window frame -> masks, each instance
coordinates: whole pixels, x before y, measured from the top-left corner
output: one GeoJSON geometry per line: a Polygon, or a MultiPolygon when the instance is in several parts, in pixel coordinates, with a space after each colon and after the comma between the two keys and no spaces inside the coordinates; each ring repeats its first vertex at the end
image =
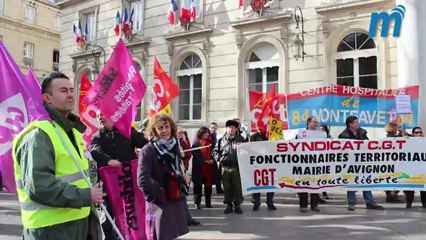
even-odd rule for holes
{"type": "MultiPolygon", "coordinates": [[[[379,88],[380,84],[379,63],[378,65],[379,57],[379,53],[377,43],[372,39],[375,43],[375,48],[363,49],[359,50],[359,49],[345,51],[337,52],[336,48],[334,55],[334,63],[336,68],[334,73],[337,85],[339,77],[337,76],[338,68],[337,60],[353,59],[353,87],[360,87],[359,60],[361,58],[376,57],[377,62],[376,63],[376,74],[367,74],[371,76],[374,75],[377,77],[377,88],[379,88]]],[[[348,35],[359,33],[367,35],[367,34],[363,32],[359,32],[355,31],[347,34],[338,42],[338,46],[348,35]]],[[[363,77],[367,75],[363,75],[363,77]]]]}
{"type": "Polygon", "coordinates": [[[196,54],[197,53],[192,53],[183,58],[179,66],[179,70],[189,56],[197,56],[201,62],[201,66],[197,68],[184,69],[175,71],[175,75],[178,80],[178,85],[181,89],[180,85],[181,77],[189,76],[189,106],[188,104],[189,111],[189,119],[180,119],[180,107],[187,104],[181,104],[180,101],[177,101],[177,117],[178,121],[203,121],[203,90],[205,87],[203,83],[203,68],[202,64],[203,64],[201,57],[196,54]],[[194,113],[194,108],[193,110],[194,102],[194,76],[200,75],[201,86],[200,91],[201,89],[201,97],[200,95],[201,102],[198,104],[201,106],[200,113],[200,119],[193,119],[194,113]]]}
{"type": "MultiPolygon", "coordinates": [[[[144,28],[144,19],[145,1],[143,0],[124,0],[122,5],[121,14],[122,21],[124,21],[124,10],[127,8],[131,10],[128,13],[130,18],[131,11],[133,7],[132,5],[136,3],[140,3],[138,5],[140,4],[140,9],[142,9],[140,12],[139,21],[140,19],[140,29],[137,29],[133,28],[132,31],[132,35],[138,34],[136,35],[142,35],[144,28]]],[[[134,20],[134,22],[133,26],[137,25],[135,24],[136,20],[134,20]]],[[[135,10],[135,16],[137,15],[135,10]]],[[[122,35],[124,36],[123,32],[122,35]]]]}
{"type": "Polygon", "coordinates": [[[28,65],[28,62],[30,66],[33,66],[34,62],[35,46],[33,43],[25,42],[24,41],[23,50],[23,61],[24,65],[28,65]],[[28,54],[30,51],[31,55],[30,53],[31,56],[28,56],[28,54]],[[26,49],[30,46],[32,48],[26,49]],[[28,50],[32,49],[29,51],[28,50]]]}
{"type": "Polygon", "coordinates": [[[27,23],[36,24],[37,8],[34,6],[30,5],[26,5],[25,10],[25,20],[27,23]],[[29,11],[29,10],[33,10],[34,11],[29,11]],[[33,18],[33,19],[31,18],[32,16],[33,18]],[[33,14],[30,14],[31,13],[33,14]]]}
{"type": "Polygon", "coordinates": [[[58,71],[59,67],[59,65],[60,51],[58,49],[54,49],[53,52],[52,67],[54,71],[58,71]],[[56,58],[55,60],[56,57],[57,59],[57,62],[55,62],[56,58]],[[55,54],[57,52],[57,58],[56,56],[55,54]]]}
{"type": "Polygon", "coordinates": [[[0,0],[0,16],[3,15],[4,7],[4,0],[0,0]]]}
{"type": "MultiPolygon", "coordinates": [[[[98,17],[98,6],[93,6],[95,7],[88,8],[83,10],[79,12],[79,20],[81,21],[81,25],[82,29],[81,30],[83,35],[85,31],[86,22],[89,15],[93,14],[94,18],[94,23],[93,30],[91,33],[89,30],[89,35],[93,34],[93,39],[87,38],[86,36],[86,43],[89,44],[96,44],[97,40],[98,17]]],[[[77,22],[77,27],[78,25],[78,20],[77,22]]]]}

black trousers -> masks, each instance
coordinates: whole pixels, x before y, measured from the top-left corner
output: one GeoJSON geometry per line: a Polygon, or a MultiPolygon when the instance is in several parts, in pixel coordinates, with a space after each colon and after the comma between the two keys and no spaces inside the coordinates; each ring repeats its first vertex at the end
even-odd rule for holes
{"type": "MultiPolygon", "coordinates": [[[[406,196],[406,202],[411,204],[414,201],[414,197],[415,191],[404,191],[404,192],[406,196]]],[[[425,208],[426,206],[426,191],[420,191],[421,201],[422,204],[425,208]]]]}
{"type": "MultiPolygon", "coordinates": [[[[299,199],[299,204],[300,208],[307,208],[308,206],[308,193],[298,193],[299,199]]],[[[318,193],[311,193],[310,196],[310,202],[311,208],[314,208],[318,206],[318,201],[319,203],[320,198],[318,193]]]]}

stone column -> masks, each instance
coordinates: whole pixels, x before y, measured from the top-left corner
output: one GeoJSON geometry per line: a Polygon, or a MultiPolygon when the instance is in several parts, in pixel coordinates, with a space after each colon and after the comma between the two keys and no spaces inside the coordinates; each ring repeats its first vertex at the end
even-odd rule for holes
{"type": "Polygon", "coordinates": [[[398,87],[403,87],[416,84],[419,84],[420,88],[420,96],[419,103],[420,107],[419,112],[419,125],[426,129],[426,68],[425,64],[426,52],[426,33],[422,30],[424,25],[426,22],[426,1],[408,0],[396,0],[397,5],[403,5],[406,9],[404,18],[401,27],[401,33],[398,42],[398,47],[397,51],[398,55],[397,63],[398,69],[398,87]]]}

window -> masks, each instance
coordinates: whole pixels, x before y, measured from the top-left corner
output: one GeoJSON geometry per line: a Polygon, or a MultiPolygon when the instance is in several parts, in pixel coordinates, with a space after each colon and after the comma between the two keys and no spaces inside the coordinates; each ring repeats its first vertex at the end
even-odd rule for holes
{"type": "Polygon", "coordinates": [[[130,21],[134,22],[133,23],[132,33],[134,34],[143,30],[143,26],[144,20],[143,22],[144,5],[144,1],[140,0],[126,0],[123,5],[122,13],[121,17],[124,22],[124,12],[127,11],[129,19],[131,17],[130,21]],[[132,9],[133,11],[133,16],[132,13],[132,9]]]}
{"type": "Polygon", "coordinates": [[[367,88],[371,88],[378,89],[377,61],[377,51],[375,42],[367,34],[356,32],[348,35],[339,43],[335,57],[336,63],[337,84],[344,85],[367,88]]]}
{"type": "Polygon", "coordinates": [[[179,120],[201,120],[202,114],[202,63],[200,58],[198,55],[192,54],[184,59],[180,67],[180,71],[177,71],[178,82],[180,90],[178,112],[179,110],[179,120]]]}
{"type": "Polygon", "coordinates": [[[194,3],[196,15],[196,21],[198,22],[202,22],[203,18],[203,0],[194,0],[194,3]]]}
{"type": "Polygon", "coordinates": [[[25,20],[30,23],[33,23],[34,25],[36,18],[36,8],[33,6],[27,5],[26,8],[25,20]]]}
{"type": "Polygon", "coordinates": [[[25,65],[29,65],[31,66],[33,65],[34,51],[34,44],[30,43],[24,43],[23,56],[23,61],[25,65]]]}
{"type": "Polygon", "coordinates": [[[58,71],[59,67],[59,50],[54,50],[53,53],[53,71],[58,71]]]}
{"type": "Polygon", "coordinates": [[[96,12],[94,11],[90,12],[88,12],[83,14],[82,25],[82,31],[83,33],[86,37],[86,41],[88,42],[92,42],[96,40],[96,12]]]}
{"type": "Polygon", "coordinates": [[[248,72],[249,89],[261,92],[267,92],[271,88],[274,83],[278,84],[279,60],[279,54],[275,48],[275,47],[270,44],[265,44],[253,50],[247,63],[246,64],[246,68],[248,72]]]}
{"type": "Polygon", "coordinates": [[[0,0],[0,15],[4,14],[3,13],[4,5],[4,0],[0,0]]]}

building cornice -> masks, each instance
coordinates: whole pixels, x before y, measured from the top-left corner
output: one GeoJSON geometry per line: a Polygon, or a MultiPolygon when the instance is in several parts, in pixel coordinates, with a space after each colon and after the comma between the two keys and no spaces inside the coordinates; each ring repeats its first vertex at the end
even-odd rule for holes
{"type": "Polygon", "coordinates": [[[60,34],[59,31],[55,31],[35,25],[26,23],[23,21],[15,19],[5,16],[0,16],[0,25],[1,27],[2,23],[12,25],[16,28],[12,30],[15,30],[16,32],[16,29],[24,28],[28,30],[37,32],[42,34],[51,35],[49,36],[54,35],[54,37],[59,38],[60,38],[60,34]]]}
{"type": "Polygon", "coordinates": [[[132,48],[137,48],[142,47],[142,48],[146,47],[150,44],[151,40],[149,38],[145,38],[139,39],[134,38],[132,41],[126,43],[127,48],[131,49],[132,48]]]}
{"type": "Polygon", "coordinates": [[[83,1],[88,2],[93,0],[67,0],[62,2],[61,2],[56,5],[61,9],[64,9],[70,7],[79,3],[82,3],[83,1]]]}
{"type": "Polygon", "coordinates": [[[288,11],[287,11],[283,13],[280,13],[268,16],[265,16],[257,18],[244,19],[231,22],[231,26],[237,29],[239,29],[249,27],[253,27],[267,24],[276,23],[280,23],[284,22],[288,20],[292,17],[292,12],[288,11]]]}
{"type": "Polygon", "coordinates": [[[38,4],[43,4],[50,7],[54,8],[59,9],[59,8],[56,3],[52,3],[46,0],[45,1],[41,0],[30,0],[31,3],[31,1],[33,2],[40,3],[38,4]]]}
{"type": "Polygon", "coordinates": [[[315,8],[315,9],[318,14],[325,15],[331,15],[340,12],[341,12],[366,9],[373,9],[382,8],[384,7],[388,4],[394,1],[395,0],[360,0],[356,1],[352,1],[343,3],[333,3],[315,8]]]}
{"type": "Polygon", "coordinates": [[[204,36],[209,35],[213,32],[213,29],[211,28],[202,28],[198,29],[186,30],[185,31],[169,33],[170,34],[163,35],[164,39],[165,39],[168,41],[174,41],[182,39],[190,39],[196,37],[204,36]]]}

